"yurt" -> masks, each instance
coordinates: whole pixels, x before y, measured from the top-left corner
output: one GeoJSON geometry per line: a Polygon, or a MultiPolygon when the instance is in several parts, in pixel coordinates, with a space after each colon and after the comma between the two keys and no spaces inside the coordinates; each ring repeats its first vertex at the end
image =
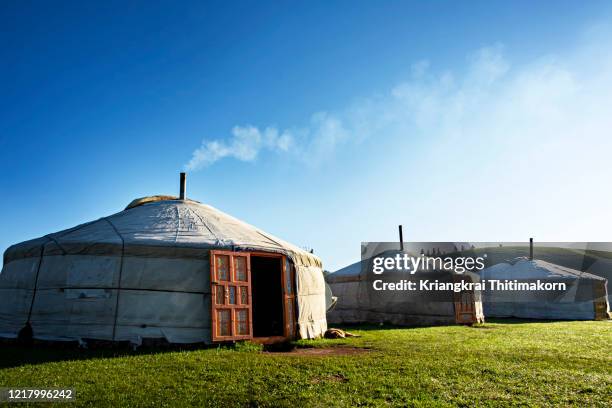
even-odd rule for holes
{"type": "Polygon", "coordinates": [[[325,286],[321,261],[314,255],[205,204],[184,198],[184,186],[180,197],[154,196],[135,200],[123,211],[79,226],[14,245],[5,251],[0,283],[0,337],[11,338],[26,336],[44,340],[92,340],[126,341],[139,345],[144,339],[161,339],[171,343],[209,343],[251,339],[262,342],[296,338],[316,338],[326,331],[325,286]]]}
{"type": "MultiPolygon", "coordinates": [[[[332,310],[328,312],[327,319],[330,324],[355,324],[359,323],[400,325],[407,326],[422,326],[456,324],[471,324],[484,321],[480,293],[474,290],[457,292],[446,291],[375,290],[374,282],[382,277],[372,273],[372,256],[341,269],[326,276],[326,281],[337,301],[332,310]]],[[[401,270],[385,271],[384,280],[388,282],[417,281],[423,279],[441,282],[458,282],[462,280],[473,282],[478,280],[478,276],[468,272],[460,274],[447,270],[421,270],[414,274],[401,270]]],[[[381,255],[392,256],[402,251],[387,251],[381,255]]]]}
{"type": "Polygon", "coordinates": [[[594,262],[586,268],[586,272],[603,278],[607,280],[607,284],[608,304],[612,306],[612,259],[600,257],[594,262]]]}
{"type": "Polygon", "coordinates": [[[528,258],[523,257],[496,264],[485,269],[480,272],[481,278],[486,281],[515,282],[530,284],[535,284],[539,281],[542,285],[541,290],[545,283],[554,284],[564,284],[564,290],[559,286],[548,285],[547,289],[539,291],[536,285],[533,289],[517,290],[497,289],[489,283],[483,293],[484,313],[486,317],[506,317],[536,319],[567,320],[584,320],[607,319],[609,315],[609,307],[607,295],[607,280],[599,276],[540,260],[532,260],[528,258]]]}

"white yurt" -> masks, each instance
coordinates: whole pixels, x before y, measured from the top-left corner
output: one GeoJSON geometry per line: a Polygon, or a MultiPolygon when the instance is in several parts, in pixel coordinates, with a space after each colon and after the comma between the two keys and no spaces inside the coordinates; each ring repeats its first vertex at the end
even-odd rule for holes
{"type": "Polygon", "coordinates": [[[599,276],[540,260],[532,260],[528,258],[523,257],[504,262],[495,264],[479,272],[482,280],[509,281],[517,281],[523,283],[565,283],[566,290],[492,290],[491,285],[487,285],[483,293],[484,313],[486,317],[506,317],[536,319],[567,320],[585,320],[604,319],[608,318],[609,307],[607,295],[607,280],[599,276]]]}
{"type": "MultiPolygon", "coordinates": [[[[480,293],[474,290],[458,292],[446,291],[436,292],[430,291],[374,290],[373,284],[381,275],[372,274],[372,257],[363,261],[357,262],[330,274],[325,279],[337,300],[334,307],[328,312],[327,319],[330,324],[357,324],[361,323],[376,324],[387,324],[407,326],[421,326],[455,324],[472,324],[484,321],[480,293]]],[[[467,272],[460,275],[448,270],[421,270],[414,274],[404,271],[392,270],[384,272],[384,280],[388,282],[413,281],[424,279],[442,282],[457,282],[461,280],[475,282],[479,279],[477,275],[467,272]]],[[[380,255],[393,257],[397,253],[403,254],[403,251],[387,251],[380,255]]]]}
{"type": "Polygon", "coordinates": [[[128,341],[138,345],[145,339],[164,339],[171,343],[207,343],[251,339],[263,342],[295,338],[316,338],[326,331],[325,286],[321,261],[314,255],[205,204],[190,200],[167,196],[153,196],[133,201],[126,209],[111,216],[11,246],[5,253],[0,280],[0,337],[13,338],[20,336],[45,340],[89,340],[128,341]]]}
{"type": "Polygon", "coordinates": [[[586,272],[590,274],[596,275],[603,278],[607,280],[608,305],[612,305],[612,259],[608,258],[603,258],[599,257],[595,262],[591,264],[586,268],[586,272]]]}

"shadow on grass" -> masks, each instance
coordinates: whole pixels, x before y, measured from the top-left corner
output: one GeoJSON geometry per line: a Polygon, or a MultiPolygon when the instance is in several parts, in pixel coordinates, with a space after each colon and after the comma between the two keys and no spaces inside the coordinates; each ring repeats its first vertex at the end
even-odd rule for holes
{"type": "Polygon", "coordinates": [[[420,325],[404,326],[384,323],[380,324],[342,323],[344,324],[328,324],[328,328],[336,328],[351,332],[356,330],[363,331],[370,331],[393,330],[401,329],[404,330],[413,330],[426,328],[431,327],[449,326],[447,325],[420,325]]]}
{"type": "Polygon", "coordinates": [[[373,324],[345,323],[343,324],[337,324],[339,325],[331,324],[327,325],[331,328],[338,328],[347,331],[359,330],[360,331],[369,331],[392,330],[402,329],[403,330],[412,330],[428,328],[439,327],[460,326],[464,326],[469,327],[469,325],[449,324],[440,324],[418,325],[414,325],[406,326],[383,323],[384,324],[373,324]]]}
{"type": "Polygon", "coordinates": [[[515,324],[538,323],[564,323],[571,322],[571,320],[564,320],[558,319],[556,320],[538,319],[514,318],[488,318],[484,323],[511,324],[515,324]]]}
{"type": "Polygon", "coordinates": [[[69,342],[62,343],[58,342],[37,342],[25,345],[14,342],[0,342],[0,369],[18,367],[26,365],[34,365],[55,362],[88,360],[95,359],[115,358],[131,356],[149,355],[182,351],[192,351],[210,349],[216,349],[244,351],[240,344],[217,345],[196,344],[180,345],[146,346],[134,350],[128,344],[118,343],[112,345],[96,346],[90,349],[80,348],[77,343],[69,342]]]}
{"type": "Polygon", "coordinates": [[[348,324],[328,325],[331,327],[336,327],[345,330],[358,330],[365,331],[388,330],[402,329],[406,330],[427,328],[434,327],[443,327],[458,326],[479,328],[484,327],[489,323],[498,324],[515,324],[538,323],[552,323],[569,322],[569,320],[553,320],[535,319],[513,318],[486,318],[484,324],[463,325],[459,324],[440,324],[422,325],[404,326],[389,324],[348,324]]]}

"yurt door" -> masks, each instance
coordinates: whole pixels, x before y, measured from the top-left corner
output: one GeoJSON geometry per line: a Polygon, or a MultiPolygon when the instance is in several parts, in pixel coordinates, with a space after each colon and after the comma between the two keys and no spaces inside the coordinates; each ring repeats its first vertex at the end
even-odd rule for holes
{"type": "Polygon", "coordinates": [[[251,277],[249,253],[245,253],[225,251],[211,251],[211,271],[212,317],[212,341],[225,341],[249,339],[253,336],[252,324],[251,277]]]}
{"type": "Polygon", "coordinates": [[[605,281],[600,282],[598,281],[593,282],[594,302],[594,311],[596,320],[606,320],[609,318],[608,313],[607,294],[606,292],[605,281]]]}
{"type": "MultiPolygon", "coordinates": [[[[454,297],[455,317],[455,322],[459,324],[471,324],[475,322],[475,297],[473,291],[463,291],[459,292],[453,292],[454,297]]],[[[471,278],[466,276],[453,275],[454,282],[460,282],[464,280],[470,282],[471,282],[471,278]]]]}

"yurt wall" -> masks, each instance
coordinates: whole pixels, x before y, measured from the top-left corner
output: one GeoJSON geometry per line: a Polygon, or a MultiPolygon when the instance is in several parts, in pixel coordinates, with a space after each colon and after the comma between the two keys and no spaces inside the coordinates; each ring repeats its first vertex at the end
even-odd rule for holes
{"type": "MultiPolygon", "coordinates": [[[[361,261],[329,275],[326,279],[334,295],[338,300],[333,310],[328,313],[328,322],[333,323],[385,323],[411,326],[464,323],[469,324],[484,321],[479,293],[473,291],[456,293],[447,291],[440,292],[391,290],[378,291],[373,289],[373,281],[381,278],[369,272],[367,264],[362,271],[361,261]]],[[[459,279],[477,280],[479,278],[472,274],[457,275],[449,271],[420,271],[414,275],[401,271],[386,271],[383,279],[388,282],[396,282],[401,280],[416,281],[423,279],[437,280],[441,282],[453,282],[459,279]]]]}
{"type": "Polygon", "coordinates": [[[170,256],[163,257],[161,252],[158,256],[102,255],[45,255],[41,262],[40,257],[17,260],[5,265],[0,282],[0,303],[3,314],[0,324],[23,325],[29,320],[38,338],[57,340],[68,338],[92,338],[110,340],[139,342],[139,338],[151,337],[164,338],[171,342],[191,342],[202,341],[210,337],[210,264],[209,251],[178,250],[172,247],[170,256]]]}
{"type": "Polygon", "coordinates": [[[523,291],[491,290],[489,285],[483,293],[484,313],[486,317],[509,317],[533,319],[570,320],[587,320],[607,318],[609,307],[607,300],[606,285],[606,279],[588,273],[575,270],[539,260],[529,260],[525,258],[520,258],[507,262],[499,263],[483,270],[480,274],[483,279],[492,280],[528,282],[561,282],[567,285],[567,291],[523,291]]]}

